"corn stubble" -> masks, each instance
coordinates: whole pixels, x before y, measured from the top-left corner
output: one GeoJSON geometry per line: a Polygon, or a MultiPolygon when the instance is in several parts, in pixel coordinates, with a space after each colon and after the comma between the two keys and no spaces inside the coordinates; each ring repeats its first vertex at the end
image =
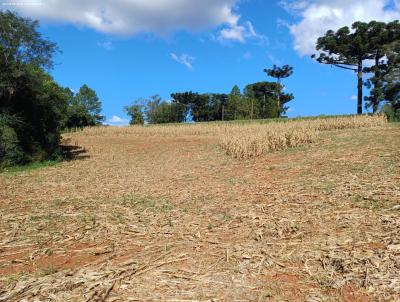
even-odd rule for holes
{"type": "Polygon", "coordinates": [[[348,117],[324,119],[320,119],[305,121],[298,121],[283,123],[277,123],[239,126],[226,132],[221,139],[221,146],[229,154],[238,159],[246,159],[259,156],[272,151],[283,150],[293,147],[296,147],[315,142],[320,131],[348,129],[352,129],[364,127],[371,127],[384,126],[387,122],[386,118],[382,116],[358,116],[354,117],[348,117]]]}
{"type": "Polygon", "coordinates": [[[381,127],[387,124],[386,116],[380,115],[375,116],[359,116],[328,118],[322,118],[310,120],[283,120],[280,122],[273,122],[267,123],[254,121],[250,123],[226,123],[222,122],[216,123],[183,124],[165,125],[135,126],[118,128],[116,127],[106,127],[86,128],[82,130],[82,135],[93,136],[123,136],[127,135],[135,137],[169,137],[174,136],[178,137],[193,136],[209,136],[217,138],[220,146],[228,155],[238,159],[248,159],[262,155],[271,152],[305,145],[316,141],[321,131],[350,129],[374,127],[381,127]]]}

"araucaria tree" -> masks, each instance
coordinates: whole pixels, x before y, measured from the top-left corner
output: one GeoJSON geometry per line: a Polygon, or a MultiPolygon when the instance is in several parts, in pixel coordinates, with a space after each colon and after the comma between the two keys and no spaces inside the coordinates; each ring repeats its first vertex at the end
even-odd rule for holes
{"type": "Polygon", "coordinates": [[[383,97],[386,103],[383,107],[383,111],[388,115],[389,119],[397,121],[400,121],[400,41],[392,44],[388,47],[388,52],[385,72],[382,76],[382,87],[383,97]]]}
{"type": "Polygon", "coordinates": [[[293,67],[286,65],[279,67],[275,65],[274,64],[272,69],[264,69],[264,72],[268,74],[267,75],[271,77],[276,78],[276,92],[278,111],[278,117],[280,117],[283,111],[283,109],[281,105],[281,91],[284,88],[281,83],[281,80],[290,76],[293,74],[293,67]]]}
{"type": "Polygon", "coordinates": [[[320,37],[317,41],[316,49],[321,53],[311,56],[314,58],[320,63],[332,65],[344,69],[356,72],[357,76],[357,89],[358,93],[357,102],[357,113],[362,115],[363,107],[363,62],[368,59],[372,59],[373,55],[370,48],[370,37],[368,34],[368,24],[361,22],[357,22],[352,25],[352,32],[349,27],[343,27],[336,31],[330,30],[322,37],[320,37]]]}
{"type": "Polygon", "coordinates": [[[372,107],[374,113],[378,111],[380,102],[386,101],[385,90],[385,78],[388,72],[393,69],[393,60],[388,59],[389,55],[392,51],[392,46],[400,40],[400,25],[398,21],[386,23],[374,21],[368,23],[360,22],[355,22],[350,30],[347,26],[335,31],[329,30],[325,36],[318,38],[316,48],[321,54],[311,56],[319,62],[331,65],[356,72],[358,80],[358,92],[357,113],[362,115],[363,99],[363,74],[374,74],[365,83],[370,90],[370,95],[365,97],[366,105],[367,108],[372,107]],[[372,66],[364,67],[364,60],[369,60],[374,63],[372,66]]]}
{"type": "Polygon", "coordinates": [[[295,98],[291,93],[284,93],[282,90],[283,86],[276,83],[270,82],[257,82],[259,83],[250,84],[246,86],[244,90],[245,98],[251,101],[251,114],[252,118],[260,119],[273,118],[277,118],[286,113],[288,108],[286,104],[295,98]],[[280,100],[278,104],[278,94],[280,95],[280,100]]]}
{"type": "Polygon", "coordinates": [[[372,54],[374,64],[373,66],[364,68],[365,73],[371,73],[374,75],[367,80],[365,84],[370,90],[370,95],[365,97],[366,104],[366,108],[372,108],[375,114],[379,109],[379,105],[383,102],[390,101],[387,97],[389,95],[385,93],[387,82],[387,75],[393,71],[399,63],[399,51],[398,47],[400,40],[400,25],[399,21],[395,21],[387,23],[372,21],[368,25],[369,46],[372,54]]]}

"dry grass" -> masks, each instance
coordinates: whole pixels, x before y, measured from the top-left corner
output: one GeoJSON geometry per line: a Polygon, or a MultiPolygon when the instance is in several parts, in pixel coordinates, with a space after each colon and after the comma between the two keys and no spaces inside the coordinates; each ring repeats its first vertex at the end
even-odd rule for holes
{"type": "Polygon", "coordinates": [[[346,117],[298,121],[285,123],[281,123],[242,125],[228,128],[220,139],[222,148],[229,154],[236,158],[245,159],[262,155],[272,151],[280,150],[284,150],[288,148],[301,146],[316,141],[319,131],[351,129],[360,128],[385,126],[388,122],[384,116],[356,116],[354,117],[346,117]]]}
{"type": "MultiPolygon", "coordinates": [[[[219,145],[221,137],[213,129],[219,125],[161,127],[163,134],[151,128],[96,128],[66,135],[70,142],[87,150],[84,158],[39,170],[0,175],[0,301],[280,301],[397,301],[400,294],[400,210],[400,125],[354,128],[354,123],[336,131],[318,131],[318,139],[312,144],[286,151],[269,153],[248,161],[239,161],[223,154],[219,145]]],[[[245,126],[269,128],[270,124],[245,126]]],[[[229,132],[239,125],[230,125],[229,132]]]]}
{"type": "Polygon", "coordinates": [[[318,136],[318,131],[337,130],[385,126],[387,121],[385,116],[382,115],[378,116],[363,116],[328,118],[323,118],[312,120],[306,120],[283,122],[273,122],[269,123],[255,122],[247,124],[227,123],[204,123],[188,125],[186,124],[176,125],[139,126],[119,128],[115,127],[109,127],[87,128],[82,131],[80,135],[95,136],[127,136],[125,135],[140,137],[167,137],[172,136],[176,137],[191,136],[211,136],[218,139],[220,146],[225,150],[227,154],[239,159],[246,159],[259,156],[272,151],[283,150],[315,142],[318,136]]]}

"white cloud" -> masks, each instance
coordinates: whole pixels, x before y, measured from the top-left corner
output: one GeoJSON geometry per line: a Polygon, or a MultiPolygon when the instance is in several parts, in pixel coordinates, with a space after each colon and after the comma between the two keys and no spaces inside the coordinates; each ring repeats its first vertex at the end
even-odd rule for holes
{"type": "Polygon", "coordinates": [[[195,58],[187,54],[181,54],[179,57],[177,54],[173,53],[171,53],[171,58],[177,62],[185,66],[190,70],[194,69],[193,68],[193,65],[195,58]]]}
{"type": "Polygon", "coordinates": [[[230,40],[232,41],[244,43],[245,41],[246,30],[245,27],[236,25],[233,26],[229,28],[222,29],[220,33],[220,39],[223,40],[230,40]]]}
{"type": "Polygon", "coordinates": [[[400,0],[384,0],[350,0],[287,0],[282,2],[283,7],[292,13],[299,16],[301,20],[296,24],[290,26],[290,31],[294,38],[294,49],[301,55],[309,55],[315,53],[315,46],[316,40],[330,29],[336,30],[341,27],[345,26],[349,26],[356,21],[368,22],[374,20],[388,22],[393,20],[400,19],[400,0]]]}
{"type": "Polygon", "coordinates": [[[349,98],[352,100],[356,100],[359,98],[355,95],[354,95],[349,98]]]}
{"type": "MultiPolygon", "coordinates": [[[[225,24],[236,24],[239,18],[233,11],[238,0],[203,0],[199,1],[193,0],[40,0],[41,5],[25,5],[13,6],[13,8],[25,15],[42,20],[70,23],[91,28],[103,33],[123,35],[130,35],[142,32],[152,33],[163,35],[173,31],[183,29],[196,31],[211,28],[225,24]]],[[[3,7],[7,7],[7,3],[14,3],[16,0],[3,0],[3,7]]]]}
{"type": "Polygon", "coordinates": [[[244,43],[248,39],[252,39],[262,44],[268,43],[268,38],[265,36],[256,32],[253,25],[250,21],[245,22],[245,25],[239,25],[238,20],[239,22],[239,17],[235,19],[234,18],[234,22],[230,23],[228,27],[222,29],[219,34],[218,39],[221,42],[229,41],[236,42],[244,43]]]}
{"type": "Polygon", "coordinates": [[[125,126],[129,124],[129,120],[124,118],[118,117],[120,116],[113,115],[112,118],[106,120],[105,124],[109,125],[118,126],[125,126]]]}

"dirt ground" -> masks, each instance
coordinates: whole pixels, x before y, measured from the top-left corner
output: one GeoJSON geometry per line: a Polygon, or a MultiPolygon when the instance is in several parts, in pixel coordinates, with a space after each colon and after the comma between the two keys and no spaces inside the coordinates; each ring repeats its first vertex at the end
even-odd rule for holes
{"type": "Polygon", "coordinates": [[[78,133],[66,135],[67,141],[79,156],[75,160],[36,170],[0,174],[0,301],[309,301],[400,301],[400,125],[393,124],[385,128],[332,131],[322,133],[317,143],[245,161],[238,161],[224,154],[213,137],[203,136],[161,137],[140,138],[125,136],[84,136],[78,133]]]}

